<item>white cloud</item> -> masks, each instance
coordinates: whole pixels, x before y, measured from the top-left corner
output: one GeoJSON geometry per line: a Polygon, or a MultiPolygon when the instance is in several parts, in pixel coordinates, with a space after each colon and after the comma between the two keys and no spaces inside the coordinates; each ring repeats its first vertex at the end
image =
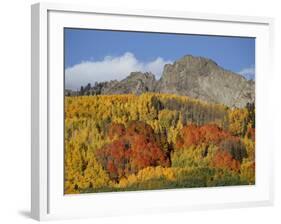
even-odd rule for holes
{"type": "Polygon", "coordinates": [[[255,67],[252,65],[251,67],[242,69],[240,72],[237,73],[243,75],[246,79],[250,80],[252,80],[250,79],[255,80],[255,67]]]}
{"type": "Polygon", "coordinates": [[[146,62],[141,62],[135,57],[133,53],[127,52],[122,55],[117,57],[107,56],[101,61],[84,61],[80,63],[66,69],[65,72],[65,84],[67,89],[71,89],[76,90],[82,85],[84,86],[88,83],[94,84],[97,80],[97,82],[113,80],[121,80],[128,76],[132,72],[136,71],[147,72],[151,72],[156,75],[156,78],[160,78],[165,64],[172,63],[172,61],[165,61],[163,58],[159,57],[154,60],[146,62]]]}

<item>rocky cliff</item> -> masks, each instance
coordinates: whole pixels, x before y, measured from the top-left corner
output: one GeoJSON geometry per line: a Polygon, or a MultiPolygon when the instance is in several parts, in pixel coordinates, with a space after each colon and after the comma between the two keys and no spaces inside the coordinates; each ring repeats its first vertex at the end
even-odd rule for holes
{"type": "Polygon", "coordinates": [[[173,93],[181,95],[185,95],[204,100],[210,102],[221,103],[231,107],[243,107],[249,102],[253,102],[255,99],[255,85],[254,81],[245,79],[243,76],[224,69],[219,66],[213,61],[209,59],[201,57],[194,57],[189,55],[182,58],[172,64],[165,65],[162,77],[159,80],[155,89],[157,92],[166,93],[173,93]]]}
{"type": "Polygon", "coordinates": [[[139,94],[147,92],[170,93],[184,95],[214,103],[221,103],[231,107],[244,107],[248,102],[251,103],[255,101],[255,82],[251,80],[247,80],[242,76],[233,72],[224,69],[211,60],[206,58],[187,55],[171,64],[166,64],[164,67],[163,73],[160,80],[156,80],[154,75],[150,73],[133,72],[127,77],[120,81],[112,81],[100,83],[96,83],[87,94],[124,94],[128,93],[139,94]]]}

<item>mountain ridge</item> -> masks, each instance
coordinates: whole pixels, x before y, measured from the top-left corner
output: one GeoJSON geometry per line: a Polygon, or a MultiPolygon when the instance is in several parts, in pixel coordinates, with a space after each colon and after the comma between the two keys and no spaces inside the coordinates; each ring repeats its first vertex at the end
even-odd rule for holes
{"type": "MultiPolygon", "coordinates": [[[[243,107],[248,103],[253,103],[255,100],[255,82],[252,80],[248,80],[243,76],[220,67],[215,61],[204,57],[197,57],[190,55],[186,55],[171,64],[165,64],[162,75],[158,81],[153,73],[147,72],[132,72],[125,78],[119,81],[115,80],[111,81],[96,83],[93,87],[89,84],[85,87],[81,88],[78,95],[85,95],[126,94],[130,93],[139,95],[146,92],[167,93],[183,95],[206,101],[212,103],[220,103],[230,107],[243,107]]],[[[70,92],[66,90],[66,95],[75,95],[75,91],[70,92]]]]}

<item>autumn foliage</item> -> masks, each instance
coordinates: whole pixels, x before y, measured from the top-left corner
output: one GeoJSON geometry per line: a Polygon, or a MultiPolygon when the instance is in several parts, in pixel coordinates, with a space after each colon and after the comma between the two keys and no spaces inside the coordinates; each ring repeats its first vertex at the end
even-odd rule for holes
{"type": "Polygon", "coordinates": [[[117,128],[120,132],[116,134],[123,132],[123,135],[119,135],[118,139],[115,140],[111,143],[105,145],[101,148],[96,151],[96,156],[98,160],[109,174],[110,178],[115,180],[119,180],[120,178],[128,176],[129,174],[136,173],[140,170],[146,167],[153,166],[160,166],[165,167],[170,166],[169,156],[161,148],[161,144],[157,140],[156,136],[152,128],[148,125],[143,122],[138,121],[134,121],[129,123],[128,127],[126,129],[121,125],[113,124],[109,129],[111,134],[112,130],[117,128]]]}
{"type": "Polygon", "coordinates": [[[240,163],[239,161],[234,159],[233,157],[229,152],[221,150],[216,153],[212,162],[212,165],[215,167],[229,169],[236,171],[239,171],[240,167],[240,163]]]}
{"type": "Polygon", "coordinates": [[[255,104],[247,104],[245,108],[231,108],[218,104],[211,104],[184,96],[169,94],[146,93],[139,95],[126,94],[120,95],[73,96],[65,97],[65,156],[64,190],[66,194],[92,192],[100,192],[134,190],[177,188],[236,185],[255,184],[255,104]]]}
{"type": "Polygon", "coordinates": [[[222,140],[230,137],[231,136],[228,132],[224,131],[216,125],[214,124],[209,124],[201,126],[197,126],[197,125],[192,124],[182,128],[177,138],[177,140],[176,144],[177,148],[187,148],[193,145],[199,145],[203,143],[210,144],[217,144],[222,141],[222,140]]]}

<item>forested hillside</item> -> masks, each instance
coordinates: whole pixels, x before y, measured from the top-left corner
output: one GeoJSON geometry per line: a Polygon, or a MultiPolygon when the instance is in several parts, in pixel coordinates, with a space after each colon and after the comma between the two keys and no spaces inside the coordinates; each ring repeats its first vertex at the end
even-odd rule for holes
{"type": "Polygon", "coordinates": [[[138,95],[130,94],[83,96],[65,96],[65,194],[79,193],[136,190],[222,186],[255,184],[255,105],[249,103],[243,108],[230,108],[220,104],[212,104],[185,96],[155,93],[145,93],[138,95]]]}

